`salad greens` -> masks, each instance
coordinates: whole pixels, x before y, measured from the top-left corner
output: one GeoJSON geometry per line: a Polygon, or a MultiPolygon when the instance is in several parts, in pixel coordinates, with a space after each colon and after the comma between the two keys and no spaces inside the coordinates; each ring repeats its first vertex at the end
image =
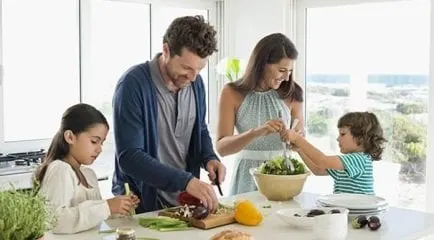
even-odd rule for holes
{"type": "Polygon", "coordinates": [[[280,175],[295,175],[307,173],[304,165],[296,159],[292,158],[291,160],[293,164],[295,169],[294,172],[290,172],[292,171],[284,164],[284,157],[282,156],[278,156],[261,164],[259,168],[259,172],[263,174],[280,175]]]}

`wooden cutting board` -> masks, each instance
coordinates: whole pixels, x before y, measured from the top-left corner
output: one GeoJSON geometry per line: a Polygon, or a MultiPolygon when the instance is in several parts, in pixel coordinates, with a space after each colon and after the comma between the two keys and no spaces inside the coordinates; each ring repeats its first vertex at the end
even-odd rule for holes
{"type": "Polygon", "coordinates": [[[199,220],[192,218],[187,218],[174,215],[177,208],[176,206],[176,208],[172,208],[163,210],[158,213],[158,215],[163,216],[171,217],[180,219],[184,221],[188,222],[194,227],[202,229],[209,229],[234,223],[235,223],[235,220],[234,213],[223,214],[219,215],[213,214],[208,215],[205,219],[199,220]]]}

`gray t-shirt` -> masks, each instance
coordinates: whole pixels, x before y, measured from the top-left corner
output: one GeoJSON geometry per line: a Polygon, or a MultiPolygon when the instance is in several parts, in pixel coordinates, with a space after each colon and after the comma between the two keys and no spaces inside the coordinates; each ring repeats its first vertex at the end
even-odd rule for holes
{"type": "MultiPolygon", "coordinates": [[[[157,88],[157,93],[158,115],[157,119],[158,145],[158,157],[161,163],[179,169],[186,170],[186,160],[196,116],[196,106],[193,89],[191,85],[179,90],[177,93],[170,92],[168,88],[164,85],[164,81],[160,72],[158,63],[158,59],[161,54],[157,54],[150,63],[150,70],[152,79],[157,88]]],[[[177,200],[178,192],[166,192],[158,189],[158,195],[163,201],[173,205],[178,205],[177,200]]]]}

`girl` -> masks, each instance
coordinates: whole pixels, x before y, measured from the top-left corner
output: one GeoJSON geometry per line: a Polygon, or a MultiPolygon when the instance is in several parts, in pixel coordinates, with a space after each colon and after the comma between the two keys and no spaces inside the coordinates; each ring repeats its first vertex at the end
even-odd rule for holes
{"type": "Polygon", "coordinates": [[[289,130],[282,132],[282,138],[285,142],[289,142],[295,146],[299,154],[310,170],[316,175],[330,175],[334,180],[334,193],[374,194],[373,184],[372,161],[380,160],[383,150],[383,145],[386,141],[383,135],[383,131],[377,118],[373,113],[367,112],[350,112],[341,117],[338,122],[339,134],[337,139],[342,155],[336,156],[327,156],[320,151],[293,130],[289,130]]]}
{"type": "Polygon", "coordinates": [[[95,108],[86,104],[78,104],[68,108],[63,115],[60,128],[54,137],[49,148],[43,163],[36,172],[36,179],[40,184],[40,191],[47,199],[50,205],[54,210],[57,221],[53,229],[53,233],[74,233],[93,228],[112,214],[128,214],[130,209],[136,206],[140,200],[135,196],[120,196],[106,200],[101,200],[96,174],[92,169],[82,165],[91,165],[102,151],[102,145],[107,135],[109,128],[107,121],[103,114],[95,108]]]}

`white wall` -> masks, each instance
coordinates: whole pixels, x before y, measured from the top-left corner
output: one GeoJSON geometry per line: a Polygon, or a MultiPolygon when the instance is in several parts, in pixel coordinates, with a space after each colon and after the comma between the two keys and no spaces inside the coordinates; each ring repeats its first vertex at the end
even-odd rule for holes
{"type": "Polygon", "coordinates": [[[247,60],[256,43],[264,36],[275,32],[279,32],[290,35],[291,28],[289,18],[290,20],[290,4],[291,0],[225,0],[225,19],[226,35],[227,46],[226,44],[227,55],[242,58],[247,60]]]}

